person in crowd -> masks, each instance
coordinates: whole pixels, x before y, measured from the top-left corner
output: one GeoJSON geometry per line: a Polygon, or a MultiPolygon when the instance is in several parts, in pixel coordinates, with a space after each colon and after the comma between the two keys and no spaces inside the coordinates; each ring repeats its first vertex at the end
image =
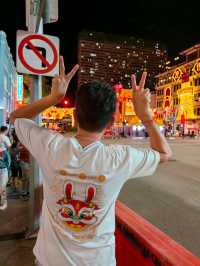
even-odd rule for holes
{"type": "Polygon", "coordinates": [[[140,83],[136,85],[136,77],[132,74],[132,85],[134,96],[134,109],[137,115],[146,127],[149,133],[150,147],[145,149],[138,149],[128,145],[106,145],[101,142],[105,129],[113,124],[116,108],[116,94],[110,85],[102,81],[92,81],[81,85],[76,94],[76,118],[78,126],[76,137],[68,137],[38,126],[30,120],[46,109],[61,101],[65,95],[70,81],[80,67],[76,65],[66,76],[63,59],[61,56],[60,61],[60,75],[53,78],[51,95],[36,101],[13,112],[10,117],[11,121],[14,125],[18,138],[32,154],[39,164],[43,173],[43,183],[44,197],[42,211],[42,219],[34,251],[37,261],[37,265],[56,265],[63,266],[68,265],[81,266],[85,265],[90,266],[116,266],[115,251],[115,202],[123,185],[128,179],[150,175],[154,173],[159,163],[169,160],[172,155],[169,145],[153,121],[150,111],[150,91],[144,88],[147,73],[143,73],[140,83]]]}
{"type": "Polygon", "coordinates": [[[195,138],[195,133],[193,129],[191,133],[191,138],[195,138]]]}
{"type": "Polygon", "coordinates": [[[9,137],[7,136],[8,132],[8,127],[6,126],[1,126],[0,129],[0,149],[2,150],[6,150],[10,148],[11,147],[11,143],[9,137]]]}
{"type": "Polygon", "coordinates": [[[13,191],[16,191],[17,185],[17,181],[22,178],[22,171],[20,163],[20,155],[19,140],[17,138],[13,138],[13,142],[10,150],[11,158],[11,173],[12,173],[10,181],[11,185],[13,189],[13,191]]]}
{"type": "Polygon", "coordinates": [[[22,173],[22,177],[20,181],[21,181],[21,195],[23,200],[27,200],[29,197],[29,181],[31,173],[30,164],[30,154],[26,147],[21,143],[19,143],[20,156],[19,161],[20,159],[20,166],[22,173]]]}
{"type": "Polygon", "coordinates": [[[6,209],[7,207],[7,193],[6,189],[8,181],[8,179],[10,175],[10,170],[11,160],[9,150],[11,146],[11,143],[9,137],[7,136],[9,131],[7,126],[1,126],[0,129],[0,159],[1,163],[0,170],[0,192],[1,198],[0,209],[6,209]]]}
{"type": "Polygon", "coordinates": [[[0,210],[5,210],[7,207],[7,190],[6,188],[8,180],[8,171],[10,167],[10,158],[8,153],[7,150],[0,148],[0,210]]]}

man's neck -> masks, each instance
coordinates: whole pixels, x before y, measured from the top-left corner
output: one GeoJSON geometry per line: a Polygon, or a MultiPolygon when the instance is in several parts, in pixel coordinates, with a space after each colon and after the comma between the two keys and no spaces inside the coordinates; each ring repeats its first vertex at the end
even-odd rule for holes
{"type": "Polygon", "coordinates": [[[92,132],[86,131],[80,128],[79,127],[76,135],[76,137],[82,147],[84,147],[94,142],[98,141],[102,138],[103,134],[103,132],[92,132]]]}

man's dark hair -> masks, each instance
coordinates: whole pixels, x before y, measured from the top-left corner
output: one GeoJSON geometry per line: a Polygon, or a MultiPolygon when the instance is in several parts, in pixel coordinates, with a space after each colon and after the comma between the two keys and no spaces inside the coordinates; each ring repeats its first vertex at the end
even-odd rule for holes
{"type": "Polygon", "coordinates": [[[81,87],[77,90],[76,99],[76,112],[77,120],[79,127],[87,131],[92,132],[100,132],[105,129],[108,124],[112,119],[116,109],[116,94],[113,89],[108,83],[101,81],[96,80],[84,84],[80,86],[81,87]]]}
{"type": "Polygon", "coordinates": [[[1,126],[0,128],[0,132],[3,133],[7,131],[8,129],[8,127],[6,126],[1,126]]]}

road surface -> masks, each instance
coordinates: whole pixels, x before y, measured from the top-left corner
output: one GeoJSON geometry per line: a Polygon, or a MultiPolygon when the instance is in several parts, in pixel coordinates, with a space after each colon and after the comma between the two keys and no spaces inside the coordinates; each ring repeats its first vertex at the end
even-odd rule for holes
{"type": "MultiPolygon", "coordinates": [[[[196,255],[200,257],[200,140],[172,140],[169,141],[173,151],[173,159],[177,160],[166,163],[160,165],[157,171],[153,176],[135,179],[128,181],[123,188],[120,194],[119,199],[139,214],[166,233],[196,255]]],[[[118,142],[135,146],[140,146],[144,147],[148,145],[147,141],[141,140],[120,139],[118,142]]],[[[106,140],[106,142],[116,142],[116,140],[106,140]]]]}

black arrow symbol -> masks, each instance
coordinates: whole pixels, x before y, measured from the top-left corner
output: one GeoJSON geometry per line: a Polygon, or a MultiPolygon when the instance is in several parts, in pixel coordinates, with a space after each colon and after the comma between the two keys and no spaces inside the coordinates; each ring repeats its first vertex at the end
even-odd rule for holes
{"type": "MultiPolygon", "coordinates": [[[[35,46],[35,47],[42,55],[46,60],[46,49],[43,47],[35,46]]],[[[27,49],[32,50],[28,44],[24,47],[27,49]]],[[[45,63],[42,61],[42,67],[45,67],[43,68],[47,67],[45,63]]]]}

